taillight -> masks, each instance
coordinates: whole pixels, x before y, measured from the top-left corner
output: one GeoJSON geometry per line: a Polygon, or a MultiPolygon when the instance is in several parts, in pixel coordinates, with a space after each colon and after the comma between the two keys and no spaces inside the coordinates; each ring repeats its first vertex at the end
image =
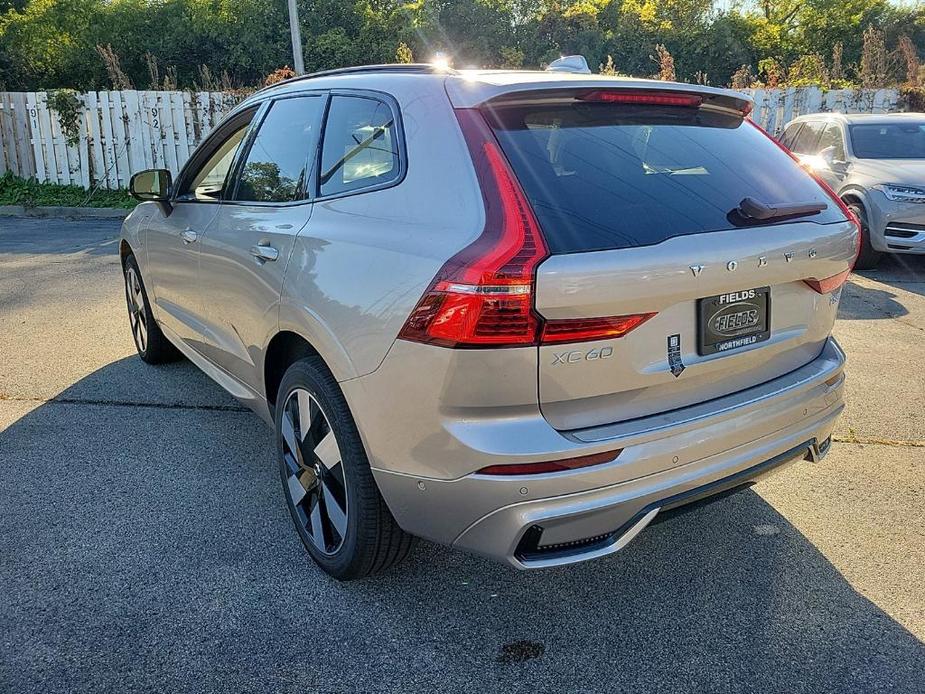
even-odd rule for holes
{"type": "Polygon", "coordinates": [[[399,334],[400,339],[456,348],[532,346],[544,343],[577,342],[621,337],[654,315],[650,313],[628,316],[567,320],[544,321],[534,310],[535,269],[549,254],[539,226],[525,195],[482,114],[475,109],[457,109],[456,113],[473,161],[485,204],[485,227],[480,237],[444,264],[412,312],[399,334]]]}
{"type": "Polygon", "coordinates": [[[701,106],[702,100],[701,95],[641,90],[643,91],[615,90],[594,90],[576,98],[583,101],[613,103],[633,105],[649,105],[690,107],[697,108],[701,106]]]}
{"type": "Polygon", "coordinates": [[[832,188],[815,172],[806,168],[790,150],[753,121],[748,121],[768,138],[792,159],[796,162],[798,166],[814,179],[846,217],[850,221],[854,224],[856,230],[855,239],[856,243],[855,256],[848,270],[842,272],[824,279],[810,278],[803,281],[817,292],[824,294],[831,292],[843,285],[847,280],[858,258],[861,248],[861,226],[858,218],[832,188]]]}
{"type": "Polygon", "coordinates": [[[401,330],[399,338],[451,347],[483,346],[498,347],[531,345],[536,342],[540,321],[533,309],[533,278],[535,268],[548,254],[544,239],[528,202],[482,114],[478,110],[458,109],[456,113],[474,164],[485,204],[485,227],[480,237],[444,264],[401,330]]]}
{"type": "Polygon", "coordinates": [[[492,475],[525,475],[551,473],[577,469],[612,462],[621,454],[622,448],[612,451],[560,460],[531,463],[519,463],[492,465],[479,469],[475,474],[492,475]]]}
{"type": "Polygon", "coordinates": [[[810,170],[809,173],[837,205],[850,221],[854,224],[856,231],[855,237],[856,245],[854,257],[848,269],[844,271],[823,279],[809,278],[803,281],[819,294],[827,294],[841,287],[848,279],[859,256],[861,248],[861,228],[860,221],[855,214],[826,182],[810,170]]]}
{"type": "Polygon", "coordinates": [[[618,338],[623,336],[654,316],[655,312],[631,315],[602,318],[549,320],[544,322],[541,341],[545,344],[552,343],[577,342],[618,338]]]}
{"type": "Polygon", "coordinates": [[[841,287],[847,280],[851,272],[851,268],[842,272],[824,279],[817,279],[813,278],[804,280],[804,282],[817,292],[821,294],[827,294],[841,287]]]}

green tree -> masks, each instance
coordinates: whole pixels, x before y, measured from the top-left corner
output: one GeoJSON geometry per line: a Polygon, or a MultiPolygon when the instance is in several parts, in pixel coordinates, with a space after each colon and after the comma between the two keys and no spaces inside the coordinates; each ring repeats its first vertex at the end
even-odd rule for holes
{"type": "MultiPolygon", "coordinates": [[[[672,55],[677,79],[695,81],[707,75],[715,85],[761,73],[759,63],[790,67],[791,79],[812,80],[825,71],[834,83],[860,79],[864,33],[870,26],[882,32],[884,52],[896,52],[904,35],[902,60],[889,60],[884,81],[903,82],[925,46],[925,5],[899,5],[887,0],[760,0],[718,13],[710,0],[298,0],[306,66],[310,70],[397,60],[396,47],[405,45],[413,56],[425,60],[438,51],[450,55],[457,67],[539,67],[564,54],[583,54],[591,66],[606,64],[609,55],[622,73],[648,77],[655,71],[652,58],[659,44],[672,55]]],[[[112,83],[96,46],[110,47],[128,81],[141,88],[150,85],[155,71],[184,88],[203,83],[205,74],[216,75],[208,81],[247,85],[260,85],[269,74],[292,61],[285,2],[281,0],[0,0],[0,82],[6,89],[101,88],[112,83]]]]}

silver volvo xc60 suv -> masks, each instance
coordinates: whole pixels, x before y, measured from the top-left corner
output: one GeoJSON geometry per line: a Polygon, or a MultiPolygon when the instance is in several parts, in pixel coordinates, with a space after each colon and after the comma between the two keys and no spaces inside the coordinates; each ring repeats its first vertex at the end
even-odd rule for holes
{"type": "Polygon", "coordinates": [[[568,564],[616,552],[658,516],[748,484],[759,475],[787,462],[824,456],[843,403],[844,355],[830,335],[843,285],[859,252],[857,221],[834,195],[747,118],[751,103],[738,93],[701,86],[547,72],[443,71],[424,66],[373,66],[313,75],[260,91],[239,105],[195,152],[174,182],[164,169],[136,173],[131,187],[141,203],[125,222],[121,247],[131,328],[141,359],[154,364],[182,354],[275,427],[283,491],[298,534],[315,561],[333,577],[356,578],[384,569],[407,554],[413,535],[483,554],[522,569],[568,564]]]}

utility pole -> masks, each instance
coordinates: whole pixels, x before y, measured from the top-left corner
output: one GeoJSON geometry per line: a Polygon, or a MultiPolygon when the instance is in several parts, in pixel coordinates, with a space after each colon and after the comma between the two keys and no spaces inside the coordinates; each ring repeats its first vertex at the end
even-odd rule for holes
{"type": "Polygon", "coordinates": [[[299,23],[298,18],[298,10],[296,4],[296,0],[288,0],[288,8],[293,57],[293,70],[297,75],[301,75],[305,72],[299,23]]]}

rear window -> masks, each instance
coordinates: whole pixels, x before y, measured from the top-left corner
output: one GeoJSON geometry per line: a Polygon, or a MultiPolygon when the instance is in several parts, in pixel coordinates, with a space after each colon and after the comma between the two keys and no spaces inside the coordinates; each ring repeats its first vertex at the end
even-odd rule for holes
{"type": "MultiPolygon", "coordinates": [[[[566,253],[654,245],[672,237],[742,227],[744,220],[734,211],[746,196],[768,204],[824,202],[828,209],[802,219],[826,223],[845,219],[818,184],[769,138],[738,116],[700,110],[616,104],[577,102],[496,107],[485,113],[531,202],[552,253],[566,253]]],[[[786,223],[793,218],[764,224],[786,223]]]]}

